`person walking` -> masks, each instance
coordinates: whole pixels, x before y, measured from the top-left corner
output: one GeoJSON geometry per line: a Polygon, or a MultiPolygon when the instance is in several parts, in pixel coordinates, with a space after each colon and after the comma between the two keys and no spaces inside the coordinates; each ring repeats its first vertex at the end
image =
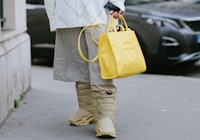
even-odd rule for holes
{"type": "MultiPolygon", "coordinates": [[[[75,113],[71,117],[69,121],[71,125],[82,126],[87,125],[91,123],[96,123],[95,130],[97,137],[109,136],[107,137],[116,137],[116,131],[114,126],[115,106],[115,98],[117,89],[113,83],[113,79],[107,80],[101,78],[100,71],[99,62],[97,61],[90,63],[84,62],[80,57],[77,48],[77,42],[79,34],[83,27],[90,25],[90,24],[107,23],[109,22],[109,16],[111,15],[116,19],[120,17],[119,15],[124,13],[125,9],[124,4],[124,0],[108,0],[113,4],[121,10],[117,12],[112,10],[108,11],[103,6],[109,1],[107,0],[44,0],[46,11],[49,19],[51,31],[56,31],[56,37],[53,74],[54,75],[54,79],[66,82],[75,82],[75,86],[77,94],[77,98],[79,107],[75,113]]],[[[97,47],[91,38],[90,31],[89,29],[86,29],[81,39],[81,48],[85,56],[90,59],[94,58],[97,53],[97,47]]],[[[94,35],[97,36],[103,31],[101,29],[94,29],[94,35]]]]}

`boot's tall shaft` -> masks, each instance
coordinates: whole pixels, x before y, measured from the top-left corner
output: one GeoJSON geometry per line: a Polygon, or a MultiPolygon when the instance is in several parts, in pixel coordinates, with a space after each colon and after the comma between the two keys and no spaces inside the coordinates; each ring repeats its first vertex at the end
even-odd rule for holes
{"type": "Polygon", "coordinates": [[[106,116],[107,117],[109,117],[113,122],[114,120],[115,104],[115,94],[104,94],[106,95],[96,93],[95,95],[96,99],[96,104],[97,108],[96,106],[97,120],[98,120],[106,116]]]}
{"type": "Polygon", "coordinates": [[[110,137],[116,137],[116,131],[114,126],[114,122],[115,104],[115,93],[107,94],[103,94],[96,92],[94,94],[96,101],[96,106],[97,122],[95,130],[96,132],[96,136],[99,137],[105,137],[103,136],[110,137]]]}
{"type": "Polygon", "coordinates": [[[79,107],[77,111],[71,116],[70,120],[69,120],[71,124],[80,126],[87,125],[92,122],[94,121],[95,117],[95,101],[93,95],[91,91],[91,87],[89,82],[77,82],[76,84],[77,98],[79,107]]]}
{"type": "Polygon", "coordinates": [[[78,102],[79,108],[83,109],[93,114],[95,114],[95,100],[93,95],[91,91],[91,86],[89,82],[77,82],[76,85],[77,98],[78,102]]]}

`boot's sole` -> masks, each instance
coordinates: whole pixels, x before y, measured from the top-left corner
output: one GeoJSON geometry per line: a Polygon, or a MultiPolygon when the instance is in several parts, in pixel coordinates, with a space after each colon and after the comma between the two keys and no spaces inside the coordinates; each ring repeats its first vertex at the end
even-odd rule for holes
{"type": "Polygon", "coordinates": [[[96,130],[96,136],[100,138],[116,138],[116,132],[112,131],[114,132],[104,132],[96,130]]]}
{"type": "Polygon", "coordinates": [[[89,112],[80,108],[71,116],[71,117],[69,121],[70,123],[71,124],[77,126],[82,126],[87,125],[93,121],[94,121],[95,117],[96,117],[95,114],[92,114],[89,112]]]}
{"type": "Polygon", "coordinates": [[[80,126],[82,126],[87,125],[93,122],[95,118],[94,115],[90,114],[92,115],[87,116],[84,118],[83,118],[76,120],[71,120],[69,121],[71,125],[80,126]]]}
{"type": "Polygon", "coordinates": [[[93,114],[91,114],[87,116],[86,117],[75,120],[69,120],[70,124],[72,125],[79,126],[83,126],[88,125],[94,121],[95,117],[93,114]]]}
{"type": "Polygon", "coordinates": [[[111,119],[107,117],[106,117],[99,119],[96,125],[95,132],[96,130],[96,136],[99,137],[110,137],[115,138],[116,136],[116,131],[113,123],[111,119]]]}

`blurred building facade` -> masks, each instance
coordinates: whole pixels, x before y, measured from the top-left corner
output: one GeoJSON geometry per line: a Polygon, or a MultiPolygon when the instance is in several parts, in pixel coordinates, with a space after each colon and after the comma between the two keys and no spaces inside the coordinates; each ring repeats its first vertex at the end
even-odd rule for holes
{"type": "Polygon", "coordinates": [[[26,0],[0,0],[0,16],[1,20],[0,33],[0,124],[5,120],[9,113],[14,107],[14,100],[19,100],[21,95],[27,91],[30,86],[31,82],[31,67],[30,38],[26,32],[27,28],[26,21],[26,0]]]}

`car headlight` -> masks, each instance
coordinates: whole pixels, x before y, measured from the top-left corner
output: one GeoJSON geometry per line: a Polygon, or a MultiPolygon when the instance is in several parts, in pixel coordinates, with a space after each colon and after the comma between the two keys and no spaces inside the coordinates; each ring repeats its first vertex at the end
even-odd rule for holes
{"type": "Polygon", "coordinates": [[[155,17],[147,15],[142,15],[142,17],[146,22],[147,23],[151,25],[155,25],[161,27],[167,26],[168,27],[172,27],[173,29],[173,27],[177,28],[181,28],[181,27],[175,20],[159,17],[155,17]]]}

